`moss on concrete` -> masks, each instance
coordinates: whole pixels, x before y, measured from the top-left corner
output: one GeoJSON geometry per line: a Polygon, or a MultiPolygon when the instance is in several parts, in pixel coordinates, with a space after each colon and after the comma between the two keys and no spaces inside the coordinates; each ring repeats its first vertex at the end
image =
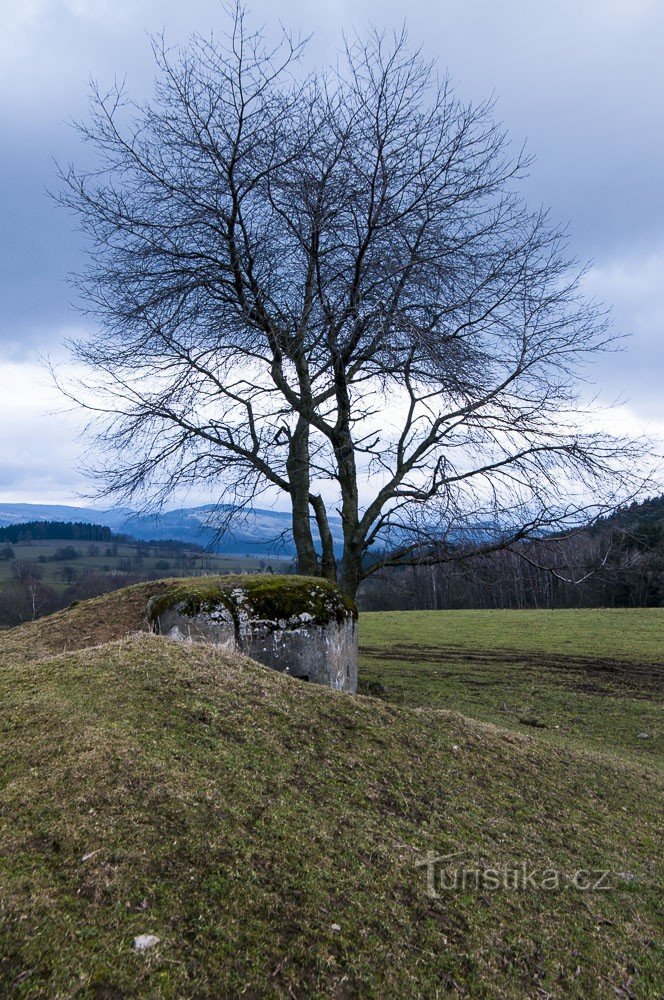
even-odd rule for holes
{"type": "Polygon", "coordinates": [[[153,625],[166,610],[177,607],[179,613],[192,617],[201,614],[210,613],[221,606],[227,609],[235,621],[241,615],[264,621],[288,620],[303,614],[310,616],[307,620],[312,624],[323,626],[334,620],[341,623],[350,616],[357,618],[356,604],[334,584],[324,579],[304,576],[280,576],[265,574],[194,578],[181,581],[175,587],[150,599],[147,611],[148,621],[153,625]]]}

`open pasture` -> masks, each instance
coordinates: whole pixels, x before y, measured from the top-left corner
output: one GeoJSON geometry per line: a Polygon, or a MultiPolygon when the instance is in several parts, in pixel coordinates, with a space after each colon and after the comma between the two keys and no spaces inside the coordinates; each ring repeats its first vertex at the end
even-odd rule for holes
{"type": "Polygon", "coordinates": [[[255,572],[272,562],[276,568],[282,565],[278,559],[272,560],[244,555],[220,555],[203,551],[197,552],[190,549],[183,543],[181,550],[173,549],[166,544],[137,542],[100,542],[57,540],[33,540],[26,543],[0,543],[0,550],[7,545],[13,550],[14,559],[0,559],[0,590],[15,579],[15,563],[23,564],[36,573],[43,582],[60,593],[87,573],[120,576],[132,575],[165,577],[185,573],[189,575],[212,573],[255,572]],[[73,550],[77,555],[62,559],[57,555],[65,550],[73,550]]]}
{"type": "Polygon", "coordinates": [[[365,613],[360,620],[360,673],[365,691],[391,702],[415,707],[456,710],[472,717],[559,742],[643,760],[661,760],[664,713],[664,609],[595,609],[540,611],[461,611],[365,613]]]}

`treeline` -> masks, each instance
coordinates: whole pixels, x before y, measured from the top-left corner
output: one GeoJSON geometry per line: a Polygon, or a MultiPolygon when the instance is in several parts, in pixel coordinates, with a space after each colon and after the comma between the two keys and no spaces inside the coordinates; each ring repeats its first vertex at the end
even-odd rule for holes
{"type": "Polygon", "coordinates": [[[664,607],[664,496],[618,510],[616,514],[568,538],[553,538],[523,543],[515,549],[479,555],[461,547],[449,553],[450,561],[439,565],[406,567],[380,571],[366,581],[360,595],[360,606],[366,610],[624,607],[664,607]]]}
{"type": "Polygon", "coordinates": [[[110,542],[114,537],[110,528],[94,524],[79,522],[33,521],[20,524],[15,524],[0,528],[0,542],[8,542],[18,544],[44,540],[58,540],[96,542],[110,542]]]}
{"type": "Polygon", "coordinates": [[[215,558],[199,545],[172,539],[143,541],[124,534],[114,534],[107,528],[98,525],[66,522],[31,522],[3,528],[0,537],[0,628],[7,628],[42,616],[65,607],[74,600],[85,600],[137,582],[173,575],[196,575],[218,571],[215,558]]]}
{"type": "Polygon", "coordinates": [[[162,554],[169,554],[176,557],[181,555],[185,552],[201,554],[205,554],[209,551],[202,545],[188,541],[169,539],[159,539],[137,540],[134,536],[128,535],[117,535],[113,537],[119,541],[134,545],[140,550],[151,550],[158,551],[162,554]]]}
{"type": "Polygon", "coordinates": [[[0,628],[7,628],[31,621],[66,607],[74,600],[82,600],[98,596],[140,581],[146,577],[136,574],[120,574],[112,575],[90,571],[73,580],[68,588],[61,593],[42,581],[39,575],[39,569],[22,563],[18,563],[12,581],[0,590],[0,628]]]}

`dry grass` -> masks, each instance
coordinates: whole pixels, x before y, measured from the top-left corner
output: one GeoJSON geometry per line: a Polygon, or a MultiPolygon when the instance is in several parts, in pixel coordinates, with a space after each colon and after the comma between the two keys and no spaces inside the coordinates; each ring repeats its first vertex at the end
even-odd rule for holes
{"type": "Polygon", "coordinates": [[[656,943],[662,895],[657,881],[662,783],[658,771],[643,764],[545,743],[538,736],[473,721],[457,713],[406,708],[302,684],[239,657],[146,634],[117,637],[140,627],[150,584],[102,599],[0,637],[2,811],[0,823],[0,995],[67,998],[377,997],[569,998],[657,997],[662,982],[656,943]],[[609,891],[462,888],[429,898],[420,863],[428,853],[460,853],[454,864],[470,866],[609,870],[609,891]],[[160,945],[142,956],[131,948],[136,934],[157,934],[160,945]]]}
{"type": "Polygon", "coordinates": [[[53,654],[95,646],[120,639],[132,633],[149,630],[146,615],[147,602],[151,596],[164,593],[180,584],[180,580],[172,579],[141,583],[94,599],[76,603],[69,608],[2,633],[0,648],[0,660],[15,657],[26,659],[36,659],[53,654]]]}

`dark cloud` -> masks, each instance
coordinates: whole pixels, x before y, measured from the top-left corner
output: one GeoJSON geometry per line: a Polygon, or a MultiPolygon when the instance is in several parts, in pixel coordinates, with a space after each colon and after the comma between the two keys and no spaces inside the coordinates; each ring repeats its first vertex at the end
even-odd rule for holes
{"type": "MultiPolygon", "coordinates": [[[[311,63],[331,61],[340,47],[342,30],[363,32],[368,24],[397,29],[406,17],[412,44],[449,71],[460,95],[477,101],[495,92],[497,116],[506,124],[516,147],[525,141],[536,159],[525,187],[529,202],[551,206],[553,218],[570,224],[572,250],[582,259],[594,258],[595,266],[588,288],[615,306],[616,327],[634,335],[622,355],[600,361],[596,370],[605,399],[624,394],[634,412],[661,422],[662,322],[660,291],[664,261],[664,207],[660,192],[664,142],[662,119],[664,4],[656,0],[560,0],[555,4],[536,4],[529,0],[446,0],[436,4],[414,0],[406,8],[395,0],[330,2],[317,9],[304,0],[292,0],[276,9],[265,0],[253,0],[254,19],[276,33],[279,19],[304,35],[315,32],[308,58],[311,63]]],[[[148,94],[153,71],[147,33],[166,27],[169,39],[180,43],[193,30],[220,29],[224,16],[216,0],[96,0],[23,0],[4,11],[0,45],[0,126],[5,154],[0,161],[0,358],[32,360],[37,350],[58,349],[65,328],[83,321],[70,310],[72,292],[63,279],[81,264],[81,241],[71,218],[48,200],[44,190],[55,185],[53,158],[80,160],[84,152],[66,120],[85,116],[89,76],[104,82],[126,75],[130,93],[138,97],[148,94]]],[[[34,414],[39,413],[39,390],[34,389],[34,414]]]]}

